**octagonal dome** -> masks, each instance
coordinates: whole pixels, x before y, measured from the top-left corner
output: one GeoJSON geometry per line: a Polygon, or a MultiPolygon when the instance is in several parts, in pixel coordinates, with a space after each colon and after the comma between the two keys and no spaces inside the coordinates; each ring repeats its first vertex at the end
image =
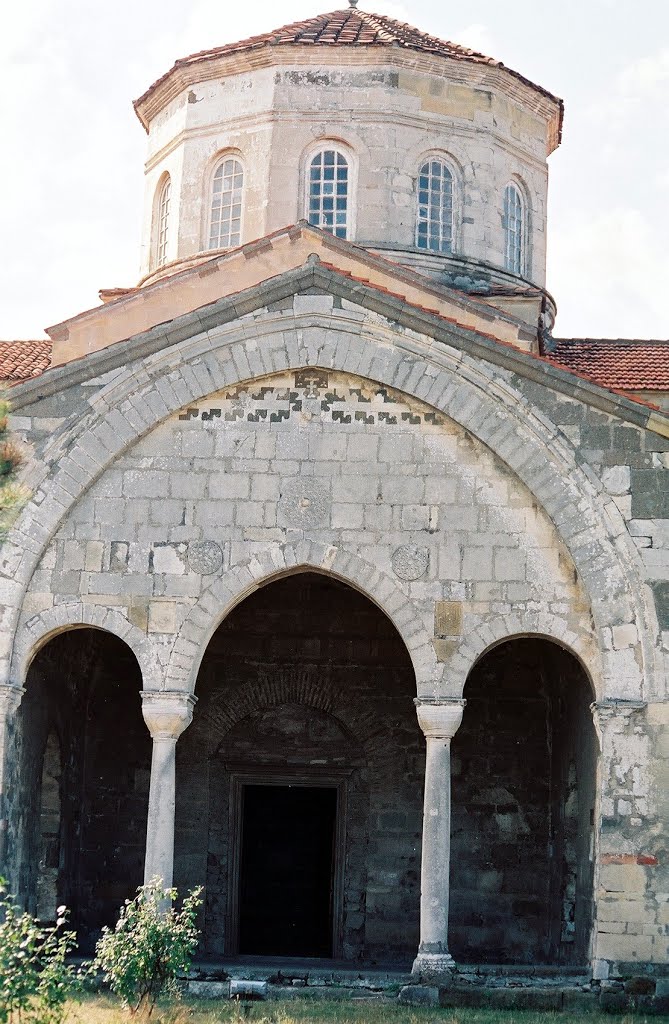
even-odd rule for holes
{"type": "Polygon", "coordinates": [[[481,293],[529,284],[544,287],[547,157],[560,142],[563,111],[560,99],[497,61],[384,16],[349,8],[328,13],[257,36],[181,58],[137,100],[134,107],[149,136],[142,260],[142,280],[153,280],[222,249],[233,248],[302,219],[419,270],[444,283],[481,293]]]}

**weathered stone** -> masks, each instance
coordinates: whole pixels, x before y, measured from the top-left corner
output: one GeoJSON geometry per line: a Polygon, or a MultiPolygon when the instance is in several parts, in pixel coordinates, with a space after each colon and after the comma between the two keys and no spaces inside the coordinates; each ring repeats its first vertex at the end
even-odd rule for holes
{"type": "Polygon", "coordinates": [[[416,1006],[428,1006],[433,1007],[439,1005],[439,988],[436,986],[413,984],[402,987],[398,995],[398,1002],[403,1005],[416,1006]]]}
{"type": "Polygon", "coordinates": [[[222,551],[220,545],[213,541],[206,541],[198,543],[192,543],[188,545],[187,557],[189,566],[193,571],[206,575],[210,575],[218,571],[222,565],[223,557],[222,551]]]}
{"type": "Polygon", "coordinates": [[[392,569],[400,579],[411,581],[419,579],[426,573],[429,563],[429,551],[425,548],[419,548],[407,545],[403,545],[395,550],[392,557],[392,569]]]}
{"type": "Polygon", "coordinates": [[[213,981],[189,980],[186,987],[189,995],[201,999],[210,999],[215,1000],[222,999],[226,999],[230,997],[231,982],[227,981],[213,981]]]}

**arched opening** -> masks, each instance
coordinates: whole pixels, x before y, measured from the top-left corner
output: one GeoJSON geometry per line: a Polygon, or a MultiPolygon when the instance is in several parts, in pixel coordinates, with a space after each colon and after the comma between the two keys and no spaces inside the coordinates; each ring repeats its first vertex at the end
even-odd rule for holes
{"type": "Polygon", "coordinates": [[[18,714],[16,733],[18,773],[10,851],[19,881],[17,890],[23,894],[29,909],[44,919],[53,919],[56,905],[68,905],[83,951],[90,951],[103,924],[114,924],[121,904],[143,880],[151,742],[141,714],[142,675],[134,655],[122,640],[99,629],[81,628],[58,634],[41,648],[30,665],[18,714]]]}
{"type": "Polygon", "coordinates": [[[424,744],[414,711],[415,677],[406,647],[392,623],[371,601],[347,585],[320,573],[305,572],[274,580],[247,598],[230,613],[212,637],[202,662],[196,690],[199,699],[192,724],[177,746],[177,796],[175,874],[178,885],[206,881],[204,944],[208,954],[308,956],[410,964],[418,942],[420,853],[424,744]]]}
{"type": "Polygon", "coordinates": [[[467,702],[462,724],[452,743],[453,778],[450,943],[454,957],[466,962],[584,964],[587,960],[592,919],[593,837],[597,744],[589,706],[593,698],[590,683],[578,659],[554,643],[540,638],[513,638],[488,651],[471,670],[465,689],[467,702]]]}

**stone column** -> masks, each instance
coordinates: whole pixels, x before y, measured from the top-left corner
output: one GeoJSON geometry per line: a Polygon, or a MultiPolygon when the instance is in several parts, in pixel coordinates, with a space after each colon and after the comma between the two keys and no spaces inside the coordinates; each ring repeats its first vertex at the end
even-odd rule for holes
{"type": "Polygon", "coordinates": [[[160,692],[142,691],[142,713],[153,740],[146,845],[144,884],[156,877],[161,878],[163,887],[171,887],[173,879],[175,795],[175,759],[177,739],[192,721],[193,708],[196,698],[190,694],[166,691],[160,692]]]}
{"type": "Polygon", "coordinates": [[[14,715],[20,704],[24,689],[10,684],[0,684],[0,875],[7,875],[6,854],[6,848],[8,824],[7,792],[8,788],[8,751],[11,723],[14,715]]]}
{"type": "Polygon", "coordinates": [[[465,700],[431,700],[419,698],[415,701],[419,724],[427,739],[421,873],[420,946],[413,967],[413,973],[432,980],[448,974],[456,967],[448,949],[450,838],[450,743],[462,720],[465,700]]]}

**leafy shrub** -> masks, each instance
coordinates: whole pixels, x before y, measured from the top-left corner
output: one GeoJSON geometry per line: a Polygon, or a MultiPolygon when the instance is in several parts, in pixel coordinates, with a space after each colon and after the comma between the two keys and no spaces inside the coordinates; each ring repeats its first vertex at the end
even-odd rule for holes
{"type": "Polygon", "coordinates": [[[177,890],[163,888],[160,879],[153,879],[149,884],[138,888],[136,897],[132,900],[126,900],[114,929],[105,928],[97,944],[94,968],[101,970],[112,991],[127,1005],[133,1015],[141,1011],[147,1018],[151,1015],[157,999],[164,994],[178,996],[177,975],[187,971],[198,942],[199,934],[195,921],[201,902],[201,888],[190,891],[183,901],[180,909],[176,909],[177,890]]]}
{"type": "Polygon", "coordinates": [[[0,544],[29,496],[28,490],[16,481],[16,474],[23,461],[22,451],[10,435],[8,427],[9,403],[0,391],[0,544]]]}
{"type": "Polygon", "coordinates": [[[0,878],[0,1023],[9,1024],[14,1021],[30,1022],[34,1024],[60,1024],[64,1018],[66,998],[79,982],[74,967],[66,963],[66,957],[76,946],[75,933],[64,930],[68,911],[63,907],[58,908],[56,925],[44,927],[27,913],[17,908],[7,889],[5,881],[0,878]]]}

